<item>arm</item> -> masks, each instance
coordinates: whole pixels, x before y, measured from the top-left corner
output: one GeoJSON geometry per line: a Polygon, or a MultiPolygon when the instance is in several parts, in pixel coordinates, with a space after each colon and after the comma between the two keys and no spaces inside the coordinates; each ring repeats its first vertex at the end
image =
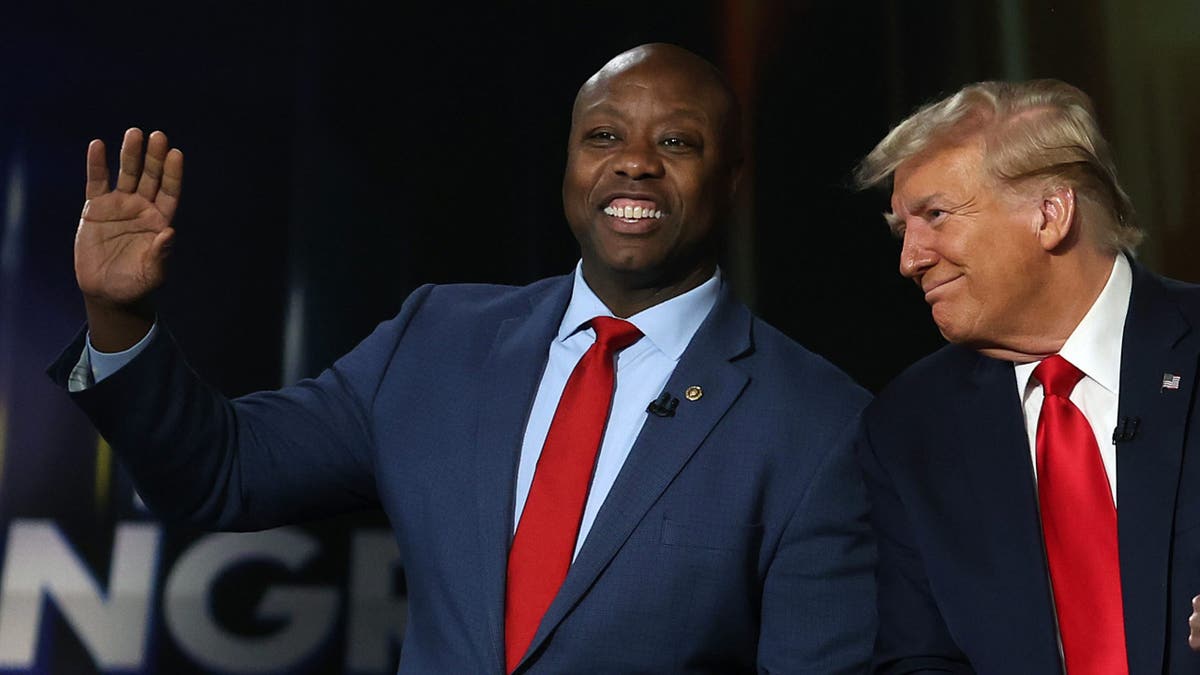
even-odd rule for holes
{"type": "MultiPolygon", "coordinates": [[[[260,393],[230,402],[204,385],[187,366],[169,334],[161,327],[130,362],[99,384],[71,394],[126,463],[145,502],[163,516],[218,529],[256,529],[375,504],[368,409],[405,322],[398,317],[319,377],[278,392],[260,393]]],[[[173,215],[181,186],[182,154],[168,150],[164,134],[152,134],[143,167],[140,130],[127,131],[116,188],[110,191],[102,141],[89,145],[87,197],[75,244],[76,276],[87,307],[91,340],[100,351],[120,351],[141,340],[152,323],[149,294],[162,284],[173,215]]],[[[83,347],[83,334],[52,369],[52,376],[64,387],[83,347]]]]}
{"type": "Polygon", "coordinates": [[[863,471],[871,506],[871,522],[878,540],[879,560],[876,578],[879,625],[873,661],[873,672],[881,674],[944,673],[974,673],[968,661],[949,634],[931,593],[921,557],[916,549],[903,503],[892,487],[891,481],[871,442],[869,431],[865,431],[858,445],[858,455],[863,471]]]}
{"type": "MultiPolygon", "coordinates": [[[[210,529],[241,530],[259,529],[376,505],[370,410],[388,362],[409,320],[426,295],[427,289],[414,293],[398,317],[386,323],[319,377],[273,392],[263,392],[229,401],[202,383],[188,367],[168,331],[160,326],[156,337],[129,364],[92,388],[70,394],[122,458],[146,504],[162,517],[210,529]]],[[[82,333],[52,368],[51,376],[63,385],[84,343],[82,333]]]]}
{"type": "Polygon", "coordinates": [[[846,435],[826,457],[797,504],[769,568],[763,588],[762,624],[758,655],[760,673],[858,673],[866,671],[875,629],[874,579],[875,545],[867,521],[867,505],[862,479],[853,457],[852,437],[858,424],[849,424],[846,435]]]}
{"type": "MultiPolygon", "coordinates": [[[[235,530],[259,529],[376,505],[371,418],[372,403],[412,317],[418,312],[431,288],[427,286],[412,293],[397,317],[380,325],[370,336],[318,377],[277,391],[258,393],[230,401],[208,387],[191,371],[169,333],[163,328],[130,363],[93,387],[70,394],[120,456],[144,500],[159,516],[210,529],[235,530]]],[[[63,387],[85,344],[82,332],[51,368],[51,377],[63,387]]]]}

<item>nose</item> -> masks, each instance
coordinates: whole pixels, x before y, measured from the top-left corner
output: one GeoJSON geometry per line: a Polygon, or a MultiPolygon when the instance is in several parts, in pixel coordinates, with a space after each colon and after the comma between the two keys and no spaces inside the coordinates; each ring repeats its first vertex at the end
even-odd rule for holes
{"type": "Polygon", "coordinates": [[[614,171],[619,175],[635,180],[642,180],[650,178],[661,178],[664,174],[664,165],[655,144],[647,142],[631,142],[622,147],[614,163],[614,171]]]}
{"type": "Polygon", "coordinates": [[[918,222],[910,222],[906,224],[900,256],[899,270],[901,275],[907,278],[917,280],[930,268],[938,262],[939,258],[933,246],[934,233],[928,226],[918,222]]]}

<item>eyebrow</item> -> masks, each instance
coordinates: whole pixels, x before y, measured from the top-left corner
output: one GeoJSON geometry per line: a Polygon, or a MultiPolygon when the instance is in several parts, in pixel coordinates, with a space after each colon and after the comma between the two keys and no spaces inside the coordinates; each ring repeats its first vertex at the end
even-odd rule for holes
{"type": "Polygon", "coordinates": [[[909,210],[910,213],[920,213],[926,210],[932,202],[944,200],[945,196],[942,192],[937,192],[919,199],[909,210]]]}
{"type": "MultiPolygon", "coordinates": [[[[945,198],[945,194],[938,192],[923,197],[913,204],[908,210],[909,213],[920,213],[926,210],[931,203],[945,198]]],[[[899,229],[904,221],[903,217],[893,212],[889,211],[882,214],[889,228],[895,236],[899,236],[899,229]]]]}
{"type": "MultiPolygon", "coordinates": [[[[913,214],[920,213],[924,211],[934,202],[943,200],[945,197],[944,193],[938,192],[922,197],[915,202],[907,209],[908,213],[913,214]]],[[[886,219],[890,221],[901,218],[893,212],[884,213],[886,219]]]]}

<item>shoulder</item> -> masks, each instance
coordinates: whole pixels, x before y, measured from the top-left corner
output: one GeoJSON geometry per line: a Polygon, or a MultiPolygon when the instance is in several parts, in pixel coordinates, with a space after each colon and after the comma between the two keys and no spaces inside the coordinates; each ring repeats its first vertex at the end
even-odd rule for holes
{"type": "Polygon", "coordinates": [[[1196,330],[1200,325],[1200,287],[1194,284],[1158,276],[1139,264],[1133,264],[1133,281],[1124,328],[1122,351],[1123,359],[1134,359],[1148,350],[1166,348],[1164,340],[1172,342],[1175,349],[1194,350],[1200,349],[1200,342],[1196,342],[1196,330]]]}
{"type": "Polygon", "coordinates": [[[542,279],[523,286],[470,283],[446,284],[429,284],[416,289],[405,302],[406,306],[413,303],[419,304],[421,312],[469,316],[475,319],[494,314],[508,315],[516,311],[525,310],[557,293],[566,293],[565,298],[569,299],[572,278],[568,275],[542,279]]]}
{"type": "Polygon", "coordinates": [[[919,360],[904,370],[882,389],[868,407],[866,414],[867,424],[901,427],[925,418],[948,414],[946,410],[960,400],[972,377],[991,360],[969,349],[957,345],[949,344],[919,360]]]}
{"type": "Polygon", "coordinates": [[[1161,285],[1165,293],[1180,306],[1182,312],[1190,319],[1200,319],[1200,285],[1164,277],[1153,275],[1151,278],[1161,285]]]}
{"type": "Polygon", "coordinates": [[[1132,274],[1132,285],[1130,301],[1130,312],[1143,319],[1155,317],[1156,312],[1150,311],[1157,307],[1162,308],[1163,300],[1175,306],[1186,319],[1193,324],[1200,319],[1200,285],[1158,275],[1136,259],[1127,255],[1132,274]]]}
{"type": "Polygon", "coordinates": [[[751,325],[753,348],[746,356],[734,362],[748,371],[752,379],[773,395],[785,395],[794,402],[802,405],[807,417],[820,416],[832,416],[840,420],[856,417],[871,399],[871,394],[846,373],[824,357],[813,352],[757,316],[752,316],[751,325]]]}
{"type": "Polygon", "coordinates": [[[456,346],[482,350],[501,324],[514,317],[540,316],[539,324],[556,320],[552,312],[561,312],[569,299],[571,282],[569,276],[548,278],[523,286],[510,286],[486,284],[428,284],[415,289],[404,301],[398,313],[381,323],[357,348],[392,351],[402,344],[425,350],[453,350],[456,346]]]}
{"type": "Polygon", "coordinates": [[[925,389],[935,383],[939,386],[954,386],[965,381],[965,376],[979,366],[984,357],[974,351],[958,345],[947,344],[915,362],[906,368],[881,390],[879,398],[883,399],[902,398],[910,395],[918,390],[925,389]]]}
{"type": "Polygon", "coordinates": [[[851,392],[865,400],[870,395],[846,373],[824,357],[813,352],[762,319],[756,316],[752,320],[753,341],[755,354],[761,358],[761,368],[779,376],[783,376],[797,382],[828,387],[840,392],[851,392]]]}

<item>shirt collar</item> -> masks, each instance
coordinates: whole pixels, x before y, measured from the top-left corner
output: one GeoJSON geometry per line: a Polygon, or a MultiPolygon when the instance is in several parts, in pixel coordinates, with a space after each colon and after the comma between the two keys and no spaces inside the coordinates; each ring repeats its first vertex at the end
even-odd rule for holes
{"type": "MultiPolygon", "coordinates": [[[[702,323],[716,303],[722,281],[721,271],[718,267],[711,278],[692,290],[648,308],[626,319],[633,324],[663,353],[674,360],[679,359],[702,323]]],[[[575,267],[572,295],[557,334],[558,341],[564,341],[583,328],[595,316],[613,316],[612,312],[596,295],[584,280],[581,260],[575,267]]]]}
{"type": "MultiPolygon", "coordinates": [[[[1132,273],[1129,263],[1123,254],[1117,254],[1108,281],[1095,302],[1065,342],[1059,352],[1062,357],[1075,366],[1087,376],[1113,394],[1118,394],[1123,329],[1128,309],[1132,285],[1132,273]]],[[[1027,391],[1032,373],[1039,362],[1015,365],[1020,391],[1027,391]]]]}

